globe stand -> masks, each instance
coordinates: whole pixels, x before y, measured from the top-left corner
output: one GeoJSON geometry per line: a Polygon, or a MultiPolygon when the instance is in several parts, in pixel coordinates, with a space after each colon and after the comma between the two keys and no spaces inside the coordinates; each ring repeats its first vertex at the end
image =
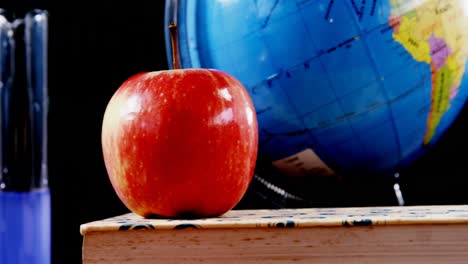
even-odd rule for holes
{"type": "Polygon", "coordinates": [[[279,208],[344,207],[367,206],[405,206],[405,201],[403,191],[400,185],[400,181],[401,177],[400,173],[357,177],[323,176],[292,177],[283,174],[270,165],[266,165],[260,162],[256,169],[256,172],[246,194],[236,208],[242,209],[268,209],[279,208]]]}
{"type": "Polygon", "coordinates": [[[405,202],[402,190],[401,190],[399,181],[400,175],[399,173],[396,173],[392,176],[394,176],[395,182],[393,186],[394,192],[395,192],[395,196],[399,206],[404,206],[405,204],[405,202]]]}

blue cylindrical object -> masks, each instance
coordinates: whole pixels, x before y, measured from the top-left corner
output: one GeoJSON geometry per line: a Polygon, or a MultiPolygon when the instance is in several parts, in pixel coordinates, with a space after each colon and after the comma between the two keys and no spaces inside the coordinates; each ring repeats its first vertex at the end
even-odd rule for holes
{"type": "Polygon", "coordinates": [[[51,221],[50,194],[48,188],[30,192],[0,192],[0,263],[5,264],[47,264],[51,263],[51,251],[50,247],[51,243],[51,221]]]}
{"type": "Polygon", "coordinates": [[[47,82],[47,26],[48,16],[46,11],[40,10],[34,10],[27,13],[25,17],[9,21],[7,16],[0,12],[0,264],[51,264],[51,201],[47,177],[47,121],[48,105],[47,82]]]}

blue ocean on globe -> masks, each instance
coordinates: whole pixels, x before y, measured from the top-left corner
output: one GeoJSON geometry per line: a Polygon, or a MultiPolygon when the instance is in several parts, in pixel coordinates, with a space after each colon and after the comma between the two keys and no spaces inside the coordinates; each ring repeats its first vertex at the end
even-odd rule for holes
{"type": "MultiPolygon", "coordinates": [[[[468,93],[468,76],[466,72],[468,53],[468,1],[460,0],[212,0],[170,0],[166,6],[166,24],[177,23],[180,61],[183,68],[215,68],[228,72],[241,81],[249,92],[256,108],[259,125],[259,157],[268,160],[281,171],[291,175],[340,173],[358,175],[391,174],[412,162],[434,145],[456,118],[466,101],[468,93]]],[[[170,48],[170,36],[166,34],[166,44],[170,48]]],[[[173,59],[168,51],[168,61],[173,59]]]]}

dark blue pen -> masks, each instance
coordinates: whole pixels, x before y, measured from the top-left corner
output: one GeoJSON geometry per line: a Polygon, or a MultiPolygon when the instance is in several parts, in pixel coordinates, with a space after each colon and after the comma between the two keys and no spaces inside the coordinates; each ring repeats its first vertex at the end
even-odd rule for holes
{"type": "Polygon", "coordinates": [[[47,183],[47,119],[48,105],[47,82],[47,59],[48,15],[46,11],[40,10],[29,11],[23,18],[12,19],[0,12],[0,151],[0,263],[10,264],[11,263],[46,264],[50,263],[50,239],[51,234],[50,203],[50,195],[47,183]]]}

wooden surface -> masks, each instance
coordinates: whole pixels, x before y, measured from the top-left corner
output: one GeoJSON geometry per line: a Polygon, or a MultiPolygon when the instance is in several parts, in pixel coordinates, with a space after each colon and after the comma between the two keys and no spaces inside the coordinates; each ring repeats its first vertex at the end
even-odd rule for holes
{"type": "Polygon", "coordinates": [[[275,227],[308,227],[331,226],[352,226],[356,225],[363,226],[415,224],[468,224],[468,205],[459,205],[457,206],[418,206],[396,207],[371,207],[349,208],[321,208],[266,210],[232,210],[220,217],[203,219],[146,219],[131,213],[84,224],[79,228],[82,236],[89,232],[121,230],[122,231],[136,229],[177,229],[189,227],[196,228],[252,228],[275,227]]]}
{"type": "Polygon", "coordinates": [[[221,263],[225,264],[250,263],[263,264],[270,263],[358,264],[367,263],[390,264],[468,264],[468,206],[418,206],[412,207],[325,208],[317,209],[245,210],[231,211],[221,217],[205,219],[145,219],[133,214],[127,214],[84,224],[79,229],[84,238],[83,245],[83,264],[95,264],[126,263],[131,264],[154,263],[221,263]]]}

